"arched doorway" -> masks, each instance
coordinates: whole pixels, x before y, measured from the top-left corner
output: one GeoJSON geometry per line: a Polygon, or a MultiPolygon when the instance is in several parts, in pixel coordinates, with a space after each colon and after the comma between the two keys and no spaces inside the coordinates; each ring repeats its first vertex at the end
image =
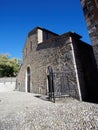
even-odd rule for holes
{"type": "Polygon", "coordinates": [[[30,92],[30,82],[31,76],[30,67],[27,67],[27,92],[30,92]]]}

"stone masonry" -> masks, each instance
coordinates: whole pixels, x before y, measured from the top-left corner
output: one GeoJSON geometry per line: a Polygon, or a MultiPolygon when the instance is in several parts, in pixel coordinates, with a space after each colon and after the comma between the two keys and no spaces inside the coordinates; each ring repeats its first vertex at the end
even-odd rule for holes
{"type": "Polygon", "coordinates": [[[86,43],[80,40],[81,36],[75,33],[69,32],[62,35],[58,35],[48,30],[44,29],[40,27],[37,27],[31,31],[28,35],[26,43],[24,47],[23,54],[23,63],[21,66],[19,73],[17,77],[17,84],[16,89],[20,91],[24,91],[26,92],[42,94],[47,95],[49,92],[49,90],[48,67],[50,66],[52,68],[53,72],[54,92],[57,95],[61,93],[62,96],[62,94],[70,96],[76,98],[80,100],[93,100],[94,96],[94,100],[98,100],[97,97],[98,92],[97,87],[98,81],[95,75],[96,71],[95,61],[93,60],[94,58],[92,47],[86,43]]]}
{"type": "Polygon", "coordinates": [[[97,67],[98,69],[98,0],[80,0],[81,2],[84,14],[87,25],[90,38],[91,39],[93,48],[96,61],[97,67]]]}

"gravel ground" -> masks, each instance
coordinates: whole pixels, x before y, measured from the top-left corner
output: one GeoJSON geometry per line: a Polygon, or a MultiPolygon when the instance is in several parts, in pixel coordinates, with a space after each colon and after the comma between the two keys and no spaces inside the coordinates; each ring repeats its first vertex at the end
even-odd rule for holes
{"type": "Polygon", "coordinates": [[[4,92],[0,93],[0,130],[98,130],[98,105],[84,102],[80,102],[74,99],[67,97],[62,101],[58,101],[55,103],[54,103],[37,98],[35,94],[25,93],[21,92],[17,92],[13,91],[15,92],[4,92]]]}

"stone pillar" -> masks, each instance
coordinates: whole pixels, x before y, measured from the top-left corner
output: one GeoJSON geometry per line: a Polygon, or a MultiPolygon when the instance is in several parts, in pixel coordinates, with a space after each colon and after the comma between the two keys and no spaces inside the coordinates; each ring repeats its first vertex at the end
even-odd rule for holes
{"type": "Polygon", "coordinates": [[[83,10],[87,25],[90,38],[92,42],[93,49],[96,62],[97,66],[97,70],[98,68],[98,1],[96,0],[80,0],[82,5],[83,10]]]}

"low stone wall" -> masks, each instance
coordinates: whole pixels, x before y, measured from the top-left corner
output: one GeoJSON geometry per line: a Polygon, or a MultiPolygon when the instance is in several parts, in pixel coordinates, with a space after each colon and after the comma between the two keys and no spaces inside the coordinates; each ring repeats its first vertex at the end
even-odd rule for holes
{"type": "Polygon", "coordinates": [[[0,92],[3,92],[8,91],[6,92],[10,91],[14,91],[16,86],[16,78],[12,77],[8,78],[0,78],[0,92]]]}

